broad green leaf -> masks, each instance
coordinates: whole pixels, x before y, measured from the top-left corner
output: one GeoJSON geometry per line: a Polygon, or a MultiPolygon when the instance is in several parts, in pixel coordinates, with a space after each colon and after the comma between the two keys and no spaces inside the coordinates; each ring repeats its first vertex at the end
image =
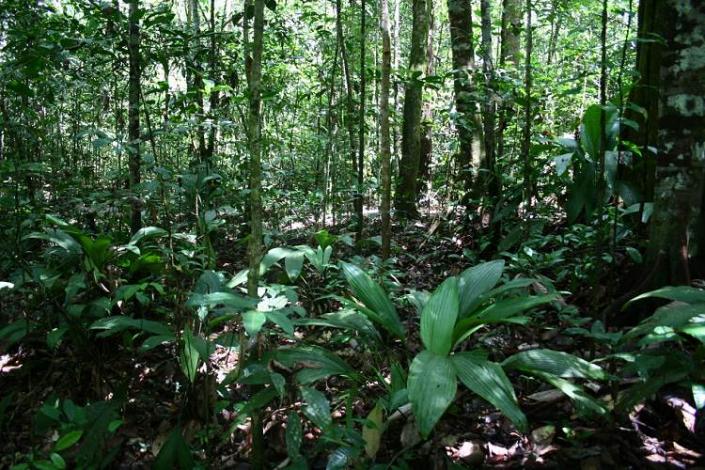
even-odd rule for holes
{"type": "Polygon", "coordinates": [[[267,319],[282,328],[283,331],[292,336],[294,332],[294,326],[292,322],[283,312],[276,310],[264,312],[267,319]]]}
{"type": "Polygon", "coordinates": [[[260,266],[260,275],[262,275],[272,266],[276,263],[293,253],[293,250],[283,247],[275,247],[267,252],[263,257],[260,266]]]}
{"type": "Polygon", "coordinates": [[[169,470],[177,468],[186,469],[195,468],[195,466],[188,443],[183,439],[181,429],[178,427],[173,430],[160,450],[154,463],[152,468],[156,470],[169,470]]]}
{"type": "Polygon", "coordinates": [[[0,330],[0,340],[5,340],[12,344],[20,340],[29,333],[29,322],[25,319],[21,319],[7,325],[0,330]]]}
{"type": "Polygon", "coordinates": [[[326,470],[345,470],[350,468],[355,452],[354,448],[348,447],[340,447],[331,453],[326,464],[326,470]]]}
{"type": "Polygon", "coordinates": [[[302,400],[307,404],[303,408],[304,414],[318,427],[322,430],[325,430],[332,422],[329,401],[322,392],[310,387],[300,387],[302,400]]]}
{"type": "Polygon", "coordinates": [[[561,391],[573,401],[578,409],[584,412],[586,411],[595,413],[599,415],[603,415],[607,414],[607,409],[598,401],[589,395],[582,387],[564,379],[548,373],[535,373],[533,374],[549,383],[561,391]]]}
{"type": "Polygon", "coordinates": [[[692,304],[697,303],[705,303],[705,290],[687,286],[668,286],[649,292],[640,295],[631,300],[627,305],[639,300],[646,298],[660,298],[692,304]]]}
{"type": "Polygon", "coordinates": [[[243,314],[243,324],[247,333],[250,337],[254,337],[258,334],[265,323],[267,319],[265,313],[257,311],[248,311],[243,314]]]}
{"type": "Polygon", "coordinates": [[[682,328],[688,326],[691,320],[697,316],[705,314],[705,304],[697,304],[691,305],[690,304],[671,304],[661,307],[650,317],[646,319],[636,327],[627,332],[623,339],[627,340],[632,339],[638,336],[649,333],[658,327],[666,327],[674,329],[682,328]]]}
{"type": "Polygon", "coordinates": [[[172,335],[155,335],[157,336],[152,336],[146,339],[142,344],[140,348],[143,351],[147,351],[152,349],[163,344],[166,344],[173,341],[176,338],[172,335]]]}
{"type": "Polygon", "coordinates": [[[494,287],[501,277],[505,264],[504,260],[496,260],[477,265],[464,271],[458,278],[458,289],[460,297],[460,305],[459,316],[462,318],[469,314],[476,307],[480,296],[494,287]]]}
{"type": "Polygon", "coordinates": [[[512,319],[520,313],[535,307],[551,302],[557,298],[556,293],[540,296],[520,297],[505,299],[490,305],[477,313],[458,321],[453,333],[455,345],[468,337],[467,333],[478,326],[489,324],[502,323],[517,323],[512,319]]]}
{"type": "Polygon", "coordinates": [[[66,468],[66,463],[64,459],[57,453],[52,453],[51,452],[50,459],[52,463],[55,467],[57,469],[62,470],[66,468]]]}
{"type": "Polygon", "coordinates": [[[301,273],[303,267],[304,259],[304,253],[299,251],[294,251],[285,258],[285,268],[287,275],[292,282],[297,279],[301,273]]]}
{"type": "Polygon", "coordinates": [[[56,443],[54,449],[58,452],[62,451],[69,448],[75,444],[79,441],[83,434],[83,430],[75,430],[69,432],[61,437],[56,443]]]}
{"type": "Polygon", "coordinates": [[[183,344],[180,359],[181,369],[192,384],[195,380],[199,362],[199,353],[194,343],[194,339],[190,328],[186,327],[183,336],[183,344]]]}
{"type": "Polygon", "coordinates": [[[450,277],[439,286],[426,304],[421,315],[421,322],[420,333],[423,344],[429,350],[441,356],[447,355],[451,350],[453,343],[453,329],[458,316],[459,301],[458,296],[458,280],[454,277],[450,277]]]}
{"type": "Polygon", "coordinates": [[[358,332],[362,335],[375,341],[379,341],[381,338],[378,332],[367,316],[361,314],[354,310],[348,309],[337,311],[325,314],[317,318],[308,318],[296,320],[296,324],[303,325],[321,326],[334,328],[347,329],[358,332]]]}
{"type": "Polygon", "coordinates": [[[368,415],[362,430],[362,437],[365,443],[365,453],[369,458],[374,459],[380,447],[380,443],[383,430],[383,407],[378,402],[368,415]]]}
{"type": "Polygon", "coordinates": [[[286,433],[285,437],[286,441],[287,455],[292,458],[300,455],[300,449],[303,437],[302,424],[298,413],[291,411],[287,414],[286,433]]]}
{"type": "Polygon", "coordinates": [[[146,238],[153,238],[165,236],[169,233],[165,230],[154,226],[150,226],[148,227],[144,227],[139,230],[134,234],[130,240],[129,244],[134,245],[138,243],[142,240],[146,238]]]}
{"type": "MultiPolygon", "coordinates": [[[[400,338],[404,338],[404,329],[394,306],[382,288],[369,277],[363,270],[356,266],[348,263],[341,263],[342,270],[353,294],[364,306],[375,314],[370,320],[378,323],[396,337],[400,338]]],[[[367,311],[362,310],[364,314],[367,311]]]]}
{"type": "Polygon", "coordinates": [[[457,386],[456,373],[451,359],[445,355],[441,356],[428,351],[423,351],[415,357],[410,367],[407,385],[409,400],[421,434],[427,438],[431,431],[455,397],[457,386]]]}
{"type": "Polygon", "coordinates": [[[461,382],[472,391],[492,404],[513,422],[520,431],[526,432],[528,428],[527,418],[518,406],[513,387],[501,366],[471,353],[460,353],[452,356],[453,365],[461,382]]]}
{"type": "Polygon", "coordinates": [[[547,349],[534,349],[520,352],[506,359],[503,363],[504,368],[521,370],[523,372],[531,374],[535,372],[547,373],[556,376],[566,378],[578,378],[600,380],[605,380],[608,376],[601,367],[595,364],[590,363],[579,357],[563,352],[547,349]]]}
{"type": "Polygon", "coordinates": [[[193,293],[186,303],[187,306],[192,308],[205,307],[211,308],[220,305],[232,308],[238,311],[256,307],[258,302],[253,299],[247,298],[228,292],[212,292],[214,293],[203,294],[193,293]]]}
{"type": "Polygon", "coordinates": [[[583,117],[580,140],[581,140],[581,145],[585,152],[591,156],[595,161],[599,155],[601,137],[601,118],[602,110],[599,105],[591,105],[586,111],[583,117]]]}
{"type": "Polygon", "coordinates": [[[98,335],[100,337],[107,337],[116,333],[129,329],[135,329],[161,336],[173,337],[174,333],[166,324],[155,321],[140,319],[135,319],[125,316],[110,316],[98,320],[91,324],[90,329],[99,330],[106,330],[98,335]]]}
{"type": "Polygon", "coordinates": [[[308,384],[327,377],[335,375],[339,375],[349,377],[353,377],[355,374],[354,370],[344,361],[334,354],[322,348],[310,346],[293,348],[281,348],[273,353],[274,358],[287,367],[304,366],[296,375],[298,381],[303,384],[308,384]]]}

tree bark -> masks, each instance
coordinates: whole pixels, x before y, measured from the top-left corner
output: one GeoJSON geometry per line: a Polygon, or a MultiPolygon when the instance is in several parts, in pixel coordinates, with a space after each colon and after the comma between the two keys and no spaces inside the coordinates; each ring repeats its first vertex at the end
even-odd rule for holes
{"type": "Polygon", "coordinates": [[[463,182],[466,192],[470,190],[472,186],[473,141],[475,105],[472,95],[473,91],[472,77],[475,66],[472,21],[472,7],[471,0],[448,0],[447,4],[450,27],[451,45],[454,81],[455,106],[457,115],[455,122],[459,143],[457,158],[460,171],[460,177],[463,182]]]}
{"type": "MultiPolygon", "coordinates": [[[[422,189],[425,183],[430,178],[430,165],[432,157],[433,145],[433,117],[432,104],[429,100],[423,103],[421,124],[420,155],[418,182],[419,188],[422,189]]],[[[435,16],[431,8],[429,19],[429,30],[427,42],[426,76],[430,76],[435,74],[435,54],[434,50],[435,34],[435,16]]],[[[428,1],[432,6],[432,0],[428,1]]]]}
{"type": "Polygon", "coordinates": [[[191,40],[189,44],[188,66],[191,79],[187,82],[188,93],[193,97],[196,105],[196,140],[193,145],[192,151],[194,156],[202,163],[206,163],[207,152],[205,136],[203,125],[203,71],[199,58],[201,53],[199,0],[190,0],[189,8],[191,23],[191,40]]]}
{"type": "MultiPolygon", "coordinates": [[[[521,19],[521,7],[520,0],[504,0],[503,2],[500,55],[499,60],[499,66],[504,69],[516,72],[521,62],[520,41],[520,37],[522,28],[521,19]]],[[[505,131],[508,126],[510,118],[513,114],[515,96],[516,92],[514,90],[503,99],[499,113],[499,120],[496,133],[497,149],[496,155],[500,158],[503,158],[505,153],[505,131]]]]}
{"type": "Polygon", "coordinates": [[[129,187],[132,192],[131,230],[134,235],[142,226],[141,217],[141,201],[135,192],[141,181],[140,126],[139,110],[141,69],[140,58],[139,2],[139,0],[130,0],[128,14],[128,28],[129,81],[128,92],[128,131],[129,177],[128,181],[129,187]]]}
{"type": "Polygon", "coordinates": [[[391,188],[391,167],[389,108],[391,57],[391,44],[389,28],[388,0],[380,0],[380,29],[382,40],[382,52],[380,98],[380,141],[381,181],[381,235],[382,241],[381,256],[384,261],[389,257],[391,242],[391,222],[390,218],[391,188]]]}
{"type": "Polygon", "coordinates": [[[400,179],[397,190],[395,203],[399,216],[407,218],[414,218],[418,216],[417,204],[418,194],[418,188],[417,181],[420,157],[421,125],[421,120],[423,84],[420,79],[425,70],[427,54],[426,47],[429,27],[428,0],[413,0],[413,17],[411,47],[403,110],[402,149],[402,156],[400,164],[400,179]]]}
{"type": "Polygon", "coordinates": [[[531,61],[533,46],[532,19],[532,9],[531,0],[526,0],[526,33],[524,74],[525,110],[522,145],[524,188],[524,199],[527,203],[530,209],[533,205],[532,201],[535,194],[535,190],[533,182],[533,173],[531,157],[532,111],[532,106],[531,97],[533,85],[533,81],[531,61]]]}
{"type": "Polygon", "coordinates": [[[483,106],[483,119],[485,150],[485,158],[483,163],[484,171],[482,187],[492,201],[499,197],[499,182],[496,173],[495,142],[495,126],[496,120],[494,70],[492,52],[492,34],[491,11],[489,0],[481,0],[482,32],[482,44],[483,72],[485,79],[485,94],[483,106]]]}
{"type": "MultiPolygon", "coordinates": [[[[263,231],[261,189],[262,171],[261,167],[262,149],[261,82],[261,70],[263,46],[264,20],[264,0],[254,0],[254,18],[251,66],[248,77],[249,105],[249,112],[247,129],[250,155],[250,227],[251,231],[248,245],[249,267],[247,288],[249,297],[258,298],[259,267],[262,256],[262,243],[263,231]]],[[[255,410],[252,415],[252,468],[259,470],[265,468],[265,462],[264,450],[265,446],[262,422],[262,415],[260,410],[255,410]]],[[[257,344],[258,350],[261,338],[257,337],[257,344]]]]}
{"type": "Polygon", "coordinates": [[[647,255],[647,266],[662,266],[654,280],[654,287],[670,284],[689,284],[691,277],[694,259],[702,260],[704,238],[702,229],[703,207],[703,184],[705,168],[705,82],[702,78],[705,73],[705,48],[701,37],[705,29],[705,3],[691,1],[663,0],[664,15],[658,20],[663,22],[663,37],[666,44],[663,49],[660,69],[661,89],[659,100],[659,115],[658,150],[656,174],[657,182],[651,228],[650,246],[647,255]]]}
{"type": "Polygon", "coordinates": [[[366,0],[361,0],[360,12],[361,10],[360,31],[361,42],[360,47],[360,93],[358,141],[357,182],[355,200],[355,206],[357,222],[356,233],[356,240],[361,241],[364,223],[363,204],[364,164],[365,144],[365,131],[366,73],[366,0]]]}
{"type": "Polygon", "coordinates": [[[656,147],[658,136],[658,123],[661,56],[664,48],[662,37],[663,33],[664,4],[663,0],[643,0],[639,1],[638,18],[637,65],[638,78],[630,93],[629,102],[642,110],[638,112],[633,106],[626,109],[625,118],[635,121],[639,126],[637,130],[625,125],[622,130],[622,140],[633,144],[641,154],[632,159],[632,165],[622,168],[622,178],[630,183],[639,192],[641,202],[654,201],[654,194],[656,167],[656,156],[651,149],[656,147]]]}
{"type": "MultiPolygon", "coordinates": [[[[354,176],[356,175],[358,166],[354,126],[354,105],[352,79],[347,51],[344,36],[342,22],[342,11],[341,0],[336,0],[336,31],[340,47],[341,57],[346,93],[346,110],[344,118],[348,135],[349,143],[349,156],[354,176]]],[[[353,210],[357,213],[357,198],[355,198],[353,210]]]]}

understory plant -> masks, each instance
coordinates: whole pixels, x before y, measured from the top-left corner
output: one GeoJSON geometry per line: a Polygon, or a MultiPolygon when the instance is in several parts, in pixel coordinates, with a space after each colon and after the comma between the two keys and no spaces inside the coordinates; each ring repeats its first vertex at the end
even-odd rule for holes
{"type": "Polygon", "coordinates": [[[634,304],[638,306],[640,301],[647,299],[662,299],[668,302],[626,333],[617,344],[621,351],[616,354],[617,358],[627,363],[622,369],[622,374],[631,377],[635,377],[639,380],[620,394],[617,404],[620,409],[629,410],[638,403],[650,397],[664,387],[670,385],[685,389],[691,393],[696,409],[701,411],[705,406],[705,329],[705,290],[687,286],[670,286],[643,294],[633,299],[628,305],[634,304]]]}
{"type": "MultiPolygon", "coordinates": [[[[501,364],[490,360],[487,352],[480,349],[465,350],[473,335],[481,329],[499,324],[524,325],[531,319],[524,312],[556,300],[557,294],[527,295],[524,290],[536,281],[529,279],[515,279],[496,287],[504,271],[504,262],[500,260],[480,264],[444,281],[430,296],[415,295],[415,302],[420,311],[420,336],[424,349],[416,355],[410,365],[405,389],[421,435],[427,438],[436,424],[455,398],[458,380],[469,389],[496,407],[522,431],[529,429],[527,419],[519,407],[513,385],[504,370],[513,370],[543,380],[562,391],[582,409],[604,415],[607,411],[602,404],[590,396],[574,379],[603,380],[607,377],[601,367],[564,352],[542,349],[523,351],[508,358],[501,364]]],[[[376,326],[383,328],[394,338],[404,339],[405,330],[392,303],[382,288],[363,271],[353,265],[343,264],[343,269],[355,299],[357,310],[376,326]]],[[[394,390],[398,399],[390,400],[400,407],[399,390],[394,390]]]]}

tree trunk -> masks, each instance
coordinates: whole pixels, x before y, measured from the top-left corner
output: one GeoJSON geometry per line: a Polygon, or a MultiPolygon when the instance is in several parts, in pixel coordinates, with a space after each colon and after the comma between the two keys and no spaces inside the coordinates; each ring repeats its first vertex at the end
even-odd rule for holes
{"type": "Polygon", "coordinates": [[[187,84],[188,92],[193,98],[196,104],[196,140],[193,145],[193,155],[202,163],[206,163],[207,152],[203,124],[203,71],[199,59],[201,52],[200,29],[200,21],[199,0],[190,0],[189,6],[189,10],[191,18],[191,40],[189,46],[188,66],[191,79],[187,84]]]}
{"type": "Polygon", "coordinates": [[[599,99],[601,108],[600,113],[600,140],[598,162],[597,199],[598,210],[601,211],[604,204],[606,184],[605,177],[605,167],[607,144],[607,133],[606,129],[607,123],[607,114],[605,108],[607,101],[607,84],[608,86],[607,55],[608,7],[608,0],[603,0],[602,5],[601,28],[601,51],[600,74],[600,95],[599,99]]]}
{"type": "Polygon", "coordinates": [[[522,145],[524,188],[524,199],[530,209],[533,205],[533,199],[535,195],[535,190],[533,182],[533,173],[531,157],[532,109],[531,95],[533,86],[533,81],[531,61],[533,45],[532,20],[532,11],[531,0],[526,0],[526,22],[525,65],[524,69],[525,77],[525,119],[524,123],[522,145]]]}
{"type": "MultiPolygon", "coordinates": [[[[521,20],[521,7],[520,0],[504,0],[503,4],[499,66],[506,70],[510,69],[515,72],[520,64],[521,59],[520,46],[520,36],[522,27],[521,20]]],[[[508,95],[504,97],[499,114],[499,121],[496,134],[497,147],[497,151],[496,155],[500,158],[504,158],[505,152],[505,131],[513,114],[515,96],[515,92],[513,89],[508,95]]]]}
{"type": "Polygon", "coordinates": [[[429,26],[429,17],[428,0],[413,0],[413,17],[411,47],[403,110],[402,147],[402,156],[400,164],[400,179],[397,190],[395,204],[400,217],[413,218],[418,216],[416,203],[418,198],[418,188],[417,181],[420,157],[421,121],[423,82],[419,80],[424,72],[426,64],[426,48],[429,26]]]}
{"type": "Polygon", "coordinates": [[[129,33],[128,38],[129,72],[128,103],[128,148],[129,160],[128,164],[129,170],[129,187],[132,192],[131,230],[134,235],[141,227],[141,201],[135,192],[141,180],[140,167],[141,162],[140,145],[140,123],[139,112],[141,67],[140,60],[139,0],[130,0],[128,14],[129,33]]]}
{"type": "Polygon", "coordinates": [[[454,85],[455,105],[457,116],[455,120],[455,124],[458,134],[459,145],[457,159],[460,170],[460,176],[466,191],[470,190],[472,186],[473,141],[475,105],[472,96],[473,91],[472,76],[475,67],[472,22],[472,7],[471,0],[448,0],[447,5],[449,18],[453,67],[454,71],[454,85]]]}
{"type": "Polygon", "coordinates": [[[495,85],[492,52],[492,34],[491,11],[489,0],[481,0],[482,32],[482,42],[481,46],[483,62],[483,72],[485,79],[485,94],[483,106],[484,141],[485,145],[484,174],[482,187],[492,201],[499,197],[499,182],[496,174],[495,143],[495,127],[496,117],[494,91],[495,85]]]}
{"type": "MultiPolygon", "coordinates": [[[[341,0],[336,0],[336,30],[338,39],[340,46],[341,57],[346,93],[346,112],[344,118],[349,140],[349,149],[350,161],[352,165],[353,174],[357,174],[357,169],[358,165],[357,160],[356,144],[354,132],[354,107],[352,79],[342,24],[342,11],[341,0]]],[[[357,199],[356,197],[354,205],[356,205],[357,199]]],[[[356,213],[357,213],[356,207],[354,207],[356,213]]]]}
{"type": "MultiPolygon", "coordinates": [[[[432,103],[426,100],[423,104],[421,127],[420,156],[418,180],[419,190],[423,189],[425,182],[430,178],[430,165],[432,157],[433,143],[433,120],[432,103]]],[[[427,42],[427,52],[426,76],[430,76],[435,74],[435,55],[434,51],[435,33],[435,16],[432,10],[432,0],[429,0],[430,9],[429,22],[429,30],[427,42]]]]}
{"type": "Polygon", "coordinates": [[[651,227],[651,235],[647,266],[655,266],[653,288],[668,284],[688,284],[691,279],[691,261],[695,258],[702,260],[704,236],[702,231],[703,183],[705,160],[705,82],[702,78],[705,74],[702,35],[705,30],[705,2],[683,2],[679,0],[663,0],[664,15],[659,18],[663,23],[663,35],[666,45],[663,50],[660,72],[662,81],[659,103],[659,115],[658,150],[656,175],[657,183],[651,227]]]}
{"type": "Polygon", "coordinates": [[[391,198],[391,178],[390,163],[391,159],[390,144],[389,104],[390,86],[391,56],[391,44],[389,28],[388,0],[380,0],[380,28],[382,39],[381,86],[380,93],[380,149],[381,171],[381,232],[382,243],[381,254],[383,260],[387,259],[390,253],[391,237],[390,204],[391,198]]]}
{"type": "MultiPolygon", "coordinates": [[[[211,90],[209,98],[209,104],[210,126],[208,134],[208,139],[205,147],[203,160],[210,165],[212,161],[215,150],[217,127],[215,124],[216,120],[216,112],[220,104],[220,95],[218,91],[211,90]]],[[[216,31],[215,10],[215,0],[210,0],[210,18],[209,31],[210,37],[209,60],[209,74],[211,80],[216,80],[218,75],[217,71],[218,57],[218,44],[216,31]]]]}
{"type": "MultiPolygon", "coordinates": [[[[262,240],[263,234],[261,188],[262,173],[261,164],[262,151],[261,84],[261,70],[263,46],[264,18],[264,0],[254,0],[254,18],[251,67],[248,77],[249,111],[247,130],[250,155],[250,227],[251,231],[248,248],[249,263],[248,284],[248,296],[258,299],[259,267],[262,256],[262,240]]],[[[257,470],[265,469],[264,458],[265,444],[262,423],[262,414],[260,410],[252,412],[252,467],[257,470]]],[[[258,350],[261,337],[257,337],[257,346],[258,350]]]]}
{"type": "Polygon", "coordinates": [[[364,223],[363,204],[364,162],[365,146],[365,126],[366,76],[365,72],[366,66],[366,4],[365,0],[361,0],[361,6],[360,35],[361,39],[360,52],[360,92],[358,144],[357,175],[357,182],[355,200],[355,206],[357,222],[356,231],[356,240],[361,241],[364,223]]]}
{"type": "Polygon", "coordinates": [[[656,156],[651,149],[656,147],[658,136],[658,114],[661,58],[664,47],[661,38],[663,32],[664,4],[663,0],[640,0],[638,14],[637,68],[638,78],[630,93],[629,101],[642,109],[645,113],[639,112],[632,108],[626,108],[625,117],[639,124],[638,130],[628,126],[623,126],[622,140],[633,143],[642,154],[632,159],[632,165],[622,168],[622,178],[636,189],[642,202],[654,201],[654,194],[656,163],[656,156]]]}

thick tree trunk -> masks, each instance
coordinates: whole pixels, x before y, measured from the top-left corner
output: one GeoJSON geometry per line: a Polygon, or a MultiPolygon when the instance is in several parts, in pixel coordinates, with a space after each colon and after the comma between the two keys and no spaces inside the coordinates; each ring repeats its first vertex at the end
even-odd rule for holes
{"type": "Polygon", "coordinates": [[[653,201],[656,169],[656,156],[651,149],[656,147],[658,136],[658,116],[661,58],[664,47],[661,38],[663,32],[664,4],[663,0],[640,0],[638,14],[637,71],[639,76],[630,94],[629,101],[642,109],[644,113],[631,108],[626,108],[625,117],[639,123],[639,129],[623,126],[622,140],[634,143],[642,155],[632,159],[632,164],[622,169],[622,178],[630,183],[639,192],[641,202],[653,201]]]}
{"type": "Polygon", "coordinates": [[[390,205],[391,199],[391,178],[390,163],[391,159],[390,144],[389,104],[390,86],[391,56],[391,44],[389,28],[388,0],[380,0],[380,30],[382,38],[382,53],[380,99],[380,149],[381,171],[381,232],[382,244],[381,255],[383,260],[387,259],[390,253],[391,237],[390,205]]]}
{"type": "Polygon", "coordinates": [[[419,79],[425,70],[427,54],[426,49],[429,25],[429,15],[428,0],[413,0],[413,17],[411,47],[403,110],[402,147],[402,158],[400,164],[400,179],[397,190],[395,204],[400,217],[413,218],[418,216],[417,206],[418,192],[417,182],[420,156],[421,130],[421,120],[423,84],[419,79]]]}
{"type": "Polygon", "coordinates": [[[703,180],[705,165],[705,79],[705,48],[702,37],[705,26],[705,3],[692,1],[663,0],[664,14],[660,21],[665,21],[663,35],[666,45],[663,51],[660,72],[662,86],[659,102],[659,119],[658,150],[656,175],[657,183],[651,227],[651,234],[647,266],[660,266],[654,277],[653,287],[669,284],[688,284],[691,279],[691,262],[694,258],[702,259],[704,239],[702,229],[703,205],[703,180]]]}
{"type": "Polygon", "coordinates": [[[128,121],[129,187],[132,191],[131,232],[136,233],[141,227],[141,202],[135,191],[141,180],[140,167],[141,162],[140,145],[140,122],[139,113],[141,68],[140,59],[139,1],[140,0],[130,0],[128,14],[129,31],[128,36],[129,72],[128,103],[128,121]]]}

